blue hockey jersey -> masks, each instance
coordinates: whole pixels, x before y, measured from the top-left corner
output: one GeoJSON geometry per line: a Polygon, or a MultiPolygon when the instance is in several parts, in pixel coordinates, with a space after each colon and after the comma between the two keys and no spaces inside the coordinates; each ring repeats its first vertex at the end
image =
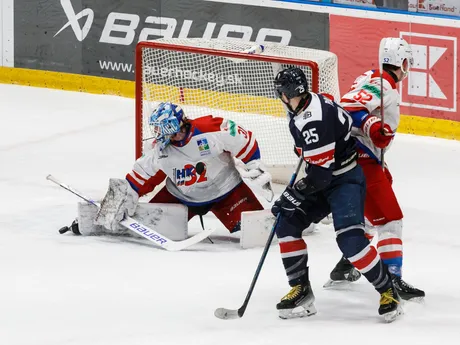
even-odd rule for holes
{"type": "Polygon", "coordinates": [[[356,141],[351,135],[351,130],[353,121],[350,115],[342,108],[337,104],[325,96],[320,94],[310,93],[311,99],[301,111],[296,116],[292,113],[288,113],[290,131],[295,143],[297,153],[303,156],[307,163],[306,172],[307,193],[312,193],[320,190],[326,187],[335,175],[339,175],[354,168],[357,163],[356,141]]]}

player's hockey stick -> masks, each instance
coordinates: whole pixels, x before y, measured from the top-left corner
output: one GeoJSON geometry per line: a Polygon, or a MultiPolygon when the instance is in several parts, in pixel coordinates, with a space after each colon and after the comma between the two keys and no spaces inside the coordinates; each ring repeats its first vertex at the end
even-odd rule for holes
{"type": "MultiPolygon", "coordinates": [[[[281,214],[278,214],[271,230],[270,234],[266,243],[261,257],[252,280],[250,287],[248,291],[245,299],[241,307],[236,310],[223,308],[219,308],[215,310],[214,314],[216,317],[224,320],[241,318],[244,314],[250,299],[253,291],[266,257],[272,241],[274,237],[276,228],[281,214]]],[[[292,176],[288,185],[292,187],[296,179],[303,162],[303,157],[300,158],[295,171],[292,176]]]]}
{"type": "MultiPolygon", "coordinates": [[[[179,251],[199,242],[208,237],[216,229],[207,229],[183,241],[174,241],[169,239],[163,235],[130,217],[127,217],[120,222],[121,225],[139,235],[145,238],[154,244],[169,251],[179,251]]],[[[60,182],[56,178],[49,174],[46,178],[47,179],[91,204],[99,208],[100,206],[98,203],[69,186],[60,182]]]]}
{"type": "MultiPolygon", "coordinates": [[[[381,82],[380,89],[381,93],[380,98],[381,99],[380,104],[381,124],[381,128],[382,134],[385,134],[384,129],[385,122],[384,113],[384,100],[383,79],[383,64],[384,62],[382,58],[382,61],[379,61],[380,75],[380,84],[381,82]]],[[[382,57],[384,48],[385,39],[382,39],[380,43],[379,50],[379,57],[382,57]]],[[[381,152],[381,165],[384,170],[385,165],[384,154],[384,150],[382,147],[381,152]]]]}

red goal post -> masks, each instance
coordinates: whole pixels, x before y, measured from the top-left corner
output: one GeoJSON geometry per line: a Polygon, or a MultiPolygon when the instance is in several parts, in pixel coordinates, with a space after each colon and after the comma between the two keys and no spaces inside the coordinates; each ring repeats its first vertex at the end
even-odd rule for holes
{"type": "Polygon", "coordinates": [[[330,52],[271,43],[264,44],[264,50],[260,53],[247,53],[260,45],[253,42],[244,42],[240,40],[162,39],[153,41],[139,42],[136,47],[135,91],[136,95],[136,127],[135,140],[136,158],[140,157],[151,144],[148,128],[148,117],[158,103],[168,101],[180,104],[188,117],[193,118],[210,114],[231,119],[254,132],[259,143],[263,160],[271,169],[276,180],[285,181],[285,169],[290,170],[296,160],[293,150],[293,142],[290,136],[283,106],[281,102],[275,97],[273,89],[273,79],[278,71],[288,66],[297,66],[303,69],[309,82],[310,91],[330,93],[335,97],[339,97],[337,70],[337,57],[330,52]]]}

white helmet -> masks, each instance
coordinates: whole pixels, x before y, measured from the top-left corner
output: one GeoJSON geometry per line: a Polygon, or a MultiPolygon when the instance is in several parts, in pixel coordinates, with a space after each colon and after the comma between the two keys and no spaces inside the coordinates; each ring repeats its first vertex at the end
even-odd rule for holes
{"type": "Polygon", "coordinates": [[[400,68],[404,74],[405,77],[414,63],[411,46],[402,38],[395,38],[389,37],[382,39],[380,45],[379,58],[379,62],[380,66],[383,64],[387,64],[395,66],[400,68]],[[403,62],[407,59],[408,63],[407,70],[404,70],[403,62]]]}

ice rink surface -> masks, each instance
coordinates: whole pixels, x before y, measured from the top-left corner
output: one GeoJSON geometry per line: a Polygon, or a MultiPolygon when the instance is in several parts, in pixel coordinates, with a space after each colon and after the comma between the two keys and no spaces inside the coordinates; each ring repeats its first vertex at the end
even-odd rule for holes
{"type": "MultiPolygon", "coordinates": [[[[242,319],[223,321],[213,316],[216,307],[238,308],[243,301],[263,249],[240,250],[237,236],[231,237],[213,216],[205,216],[206,226],[219,228],[213,236],[214,244],[205,241],[185,251],[172,253],[154,247],[145,241],[108,237],[78,237],[71,234],[59,235],[57,231],[62,225],[69,225],[76,215],[78,198],[45,180],[50,173],[95,199],[104,196],[109,177],[123,177],[131,168],[134,157],[134,102],[130,99],[0,84],[0,345],[148,345],[178,344],[222,345],[341,344],[458,344],[460,337],[460,290],[459,286],[460,236],[458,223],[460,188],[460,142],[399,134],[387,158],[395,181],[395,188],[405,214],[404,233],[404,280],[426,290],[426,304],[405,303],[405,316],[391,324],[385,324],[377,314],[379,296],[364,279],[343,290],[324,290],[322,286],[340,256],[332,227],[322,226],[319,232],[307,237],[311,278],[318,314],[307,319],[283,320],[278,318],[275,305],[289,289],[277,246],[272,247],[245,315],[242,319]]],[[[190,222],[191,234],[200,231],[198,219],[190,222]]]]}

